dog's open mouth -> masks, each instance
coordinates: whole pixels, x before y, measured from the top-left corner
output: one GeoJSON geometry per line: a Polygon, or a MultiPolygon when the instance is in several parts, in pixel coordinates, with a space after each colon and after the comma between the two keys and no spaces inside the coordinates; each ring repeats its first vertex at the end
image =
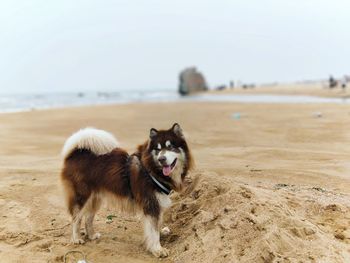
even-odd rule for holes
{"type": "Polygon", "coordinates": [[[169,176],[171,174],[175,167],[177,163],[177,158],[175,158],[175,159],[171,165],[167,165],[163,166],[162,171],[164,176],[169,176]]]}

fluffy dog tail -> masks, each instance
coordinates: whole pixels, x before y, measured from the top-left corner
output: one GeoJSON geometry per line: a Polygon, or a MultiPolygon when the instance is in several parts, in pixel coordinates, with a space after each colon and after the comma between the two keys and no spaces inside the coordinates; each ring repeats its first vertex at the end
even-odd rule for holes
{"type": "Polygon", "coordinates": [[[114,149],[119,146],[117,139],[110,133],[103,130],[92,128],[86,128],[80,130],[69,137],[66,141],[62,150],[62,156],[65,160],[75,149],[84,149],[89,150],[93,153],[97,155],[101,155],[106,154],[110,152],[114,149]]]}

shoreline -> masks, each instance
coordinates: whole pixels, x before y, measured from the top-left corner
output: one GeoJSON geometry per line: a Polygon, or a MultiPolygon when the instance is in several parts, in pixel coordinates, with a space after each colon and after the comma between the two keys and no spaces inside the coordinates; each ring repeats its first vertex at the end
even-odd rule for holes
{"type": "Polygon", "coordinates": [[[57,110],[69,108],[92,107],[104,106],[123,105],[146,104],[150,104],[183,103],[218,103],[257,104],[300,104],[350,104],[350,97],[342,98],[344,97],[326,97],[310,95],[294,94],[261,93],[240,91],[209,91],[204,93],[199,93],[182,97],[159,101],[151,100],[139,101],[135,100],[125,101],[96,102],[86,103],[74,103],[66,105],[44,106],[19,109],[6,109],[0,110],[0,114],[41,111],[50,110],[57,110]]]}

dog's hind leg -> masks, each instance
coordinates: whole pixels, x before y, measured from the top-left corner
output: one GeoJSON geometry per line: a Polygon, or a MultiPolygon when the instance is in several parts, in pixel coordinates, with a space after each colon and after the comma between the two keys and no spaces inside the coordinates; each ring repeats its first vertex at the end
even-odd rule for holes
{"type": "Polygon", "coordinates": [[[83,244],[84,242],[85,241],[81,238],[80,231],[80,227],[83,214],[83,213],[82,209],[86,199],[79,195],[71,182],[67,180],[63,179],[64,193],[65,191],[66,200],[68,208],[68,210],[72,217],[72,242],[75,244],[83,244]]]}
{"type": "Polygon", "coordinates": [[[167,236],[171,233],[171,229],[170,231],[169,227],[166,226],[162,228],[160,232],[161,236],[167,236]]]}
{"type": "Polygon", "coordinates": [[[85,227],[87,236],[90,240],[94,240],[100,238],[100,233],[96,233],[94,232],[93,223],[94,218],[97,211],[100,207],[101,203],[101,198],[98,193],[93,193],[90,197],[86,204],[84,208],[85,220],[85,227]]]}
{"type": "Polygon", "coordinates": [[[75,205],[72,210],[73,210],[72,217],[72,242],[75,244],[84,244],[85,242],[81,237],[80,233],[80,229],[82,217],[83,216],[82,209],[77,205],[75,205]]]}
{"type": "Polygon", "coordinates": [[[84,207],[88,198],[90,194],[89,193],[85,193],[85,195],[80,194],[72,190],[68,196],[68,207],[69,211],[72,216],[72,242],[75,244],[81,244],[85,243],[85,242],[81,236],[80,231],[81,222],[85,211],[84,207]]]}

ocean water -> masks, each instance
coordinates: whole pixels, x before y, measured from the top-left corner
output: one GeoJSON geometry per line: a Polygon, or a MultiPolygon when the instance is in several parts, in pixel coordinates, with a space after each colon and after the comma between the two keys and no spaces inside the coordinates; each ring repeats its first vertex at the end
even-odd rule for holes
{"type": "Polygon", "coordinates": [[[66,107],[90,105],[116,104],[138,102],[176,101],[181,98],[176,92],[168,91],[155,91],[151,92],[141,91],[123,91],[121,92],[76,92],[54,93],[31,94],[1,95],[0,93],[0,112],[10,112],[27,111],[41,109],[59,108],[66,107]]]}
{"type": "Polygon", "coordinates": [[[55,108],[90,105],[97,105],[110,104],[159,102],[189,102],[193,101],[202,102],[224,102],[247,103],[328,103],[344,104],[350,103],[349,99],[333,98],[326,98],[307,96],[283,95],[245,95],[205,94],[201,94],[183,97],[179,95],[176,91],[121,91],[117,92],[76,92],[37,94],[1,95],[0,96],[0,112],[4,113],[9,112],[28,111],[33,110],[55,108]]]}

